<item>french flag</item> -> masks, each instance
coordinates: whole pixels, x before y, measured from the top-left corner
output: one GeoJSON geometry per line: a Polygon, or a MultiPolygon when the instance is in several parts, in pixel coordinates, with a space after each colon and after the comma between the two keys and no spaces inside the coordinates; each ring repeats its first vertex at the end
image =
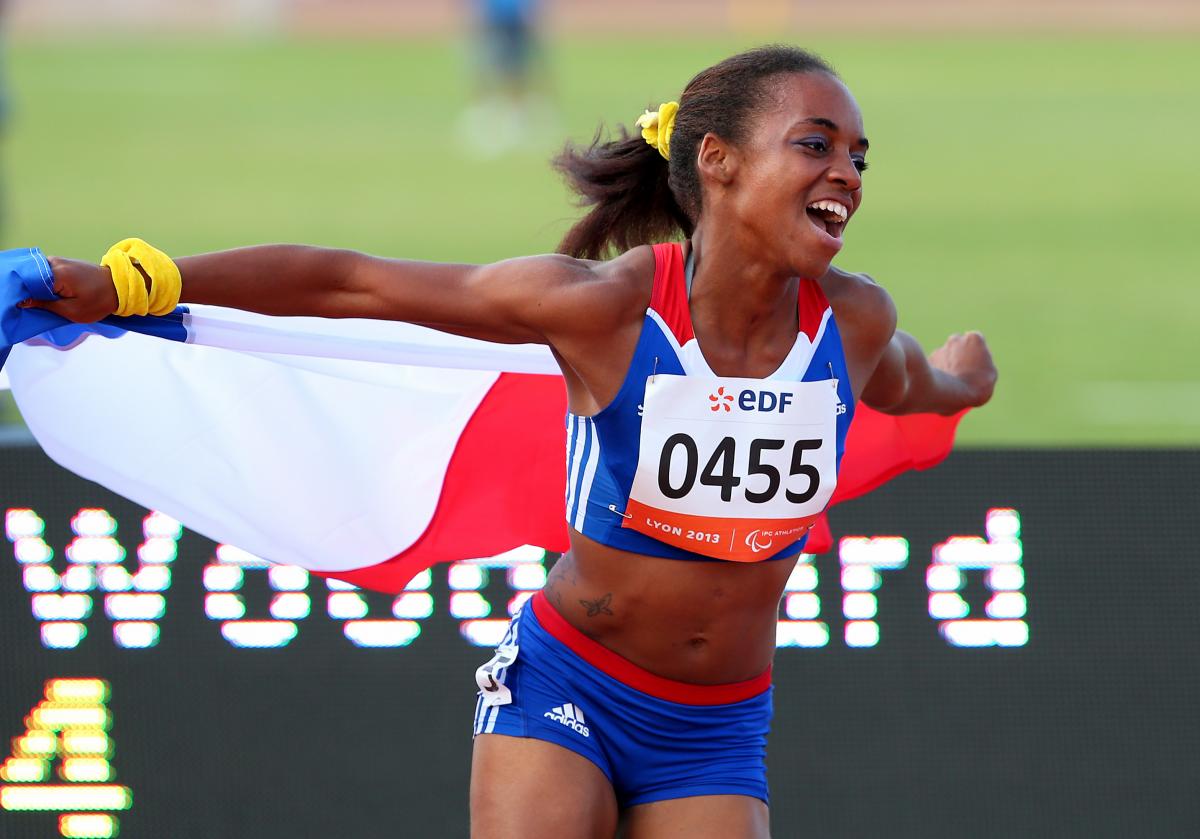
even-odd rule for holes
{"type": "MultiPolygon", "coordinates": [[[[92,325],[72,324],[49,312],[15,306],[28,297],[53,300],[53,278],[42,252],[32,247],[0,253],[0,360],[23,416],[44,450],[59,464],[150,509],[160,510],[202,534],[276,562],[296,565],[370,589],[398,593],[417,573],[439,562],[494,555],[526,543],[561,552],[569,548],[565,509],[565,387],[548,347],[494,344],[389,321],[273,317],[210,306],[185,306],[164,317],[111,317],[92,325]]],[[[833,503],[866,493],[905,470],[930,468],[949,453],[959,417],[882,415],[860,405],[851,428],[833,503]]],[[[811,533],[807,550],[821,553],[832,546],[824,521],[811,533]]]]}

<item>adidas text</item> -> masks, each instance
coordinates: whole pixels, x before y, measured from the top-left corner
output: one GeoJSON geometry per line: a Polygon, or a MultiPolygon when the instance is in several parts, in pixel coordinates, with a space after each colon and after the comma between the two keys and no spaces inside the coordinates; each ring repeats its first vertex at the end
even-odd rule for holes
{"type": "Polygon", "coordinates": [[[585,723],[583,712],[574,705],[568,703],[561,706],[556,706],[551,710],[544,713],[544,717],[560,723],[572,729],[586,738],[590,736],[590,730],[585,723]]]}

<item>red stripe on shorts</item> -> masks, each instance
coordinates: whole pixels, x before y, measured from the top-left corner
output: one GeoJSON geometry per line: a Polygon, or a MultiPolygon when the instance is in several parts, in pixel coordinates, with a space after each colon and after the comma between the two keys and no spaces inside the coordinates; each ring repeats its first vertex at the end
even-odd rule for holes
{"type": "Polygon", "coordinates": [[[672,680],[649,672],[589,638],[572,625],[556,610],[540,590],[530,601],[537,621],[546,631],[593,667],[628,686],[657,698],[681,704],[696,705],[719,705],[735,703],[755,697],[768,689],[771,683],[771,668],[751,679],[741,682],[713,685],[700,685],[672,680]]]}

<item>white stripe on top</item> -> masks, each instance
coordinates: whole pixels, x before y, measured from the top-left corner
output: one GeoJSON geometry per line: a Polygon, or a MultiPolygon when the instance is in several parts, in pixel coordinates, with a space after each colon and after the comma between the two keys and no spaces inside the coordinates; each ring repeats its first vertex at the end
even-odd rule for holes
{"type": "Polygon", "coordinates": [[[582,429],[583,423],[581,417],[571,415],[572,424],[568,437],[568,446],[567,493],[566,508],[569,512],[574,509],[575,490],[577,482],[576,478],[583,451],[582,429]]]}
{"type": "Polygon", "coordinates": [[[587,507],[595,473],[600,457],[600,443],[598,435],[598,428],[590,418],[584,418],[584,422],[591,428],[591,446],[585,466],[580,489],[580,495],[577,500],[578,506],[572,525],[576,531],[582,532],[587,513],[587,507]]]}

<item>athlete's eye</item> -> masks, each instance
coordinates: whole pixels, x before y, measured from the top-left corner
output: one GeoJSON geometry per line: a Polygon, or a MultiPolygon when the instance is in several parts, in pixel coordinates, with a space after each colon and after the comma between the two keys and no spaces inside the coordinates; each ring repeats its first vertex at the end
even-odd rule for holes
{"type": "Polygon", "coordinates": [[[829,148],[828,142],[820,138],[810,138],[804,140],[798,141],[798,145],[811,149],[818,152],[826,152],[829,148]]]}
{"type": "Polygon", "coordinates": [[[865,158],[860,156],[852,156],[852,161],[858,172],[861,173],[865,172],[869,167],[869,165],[865,158]]]}

